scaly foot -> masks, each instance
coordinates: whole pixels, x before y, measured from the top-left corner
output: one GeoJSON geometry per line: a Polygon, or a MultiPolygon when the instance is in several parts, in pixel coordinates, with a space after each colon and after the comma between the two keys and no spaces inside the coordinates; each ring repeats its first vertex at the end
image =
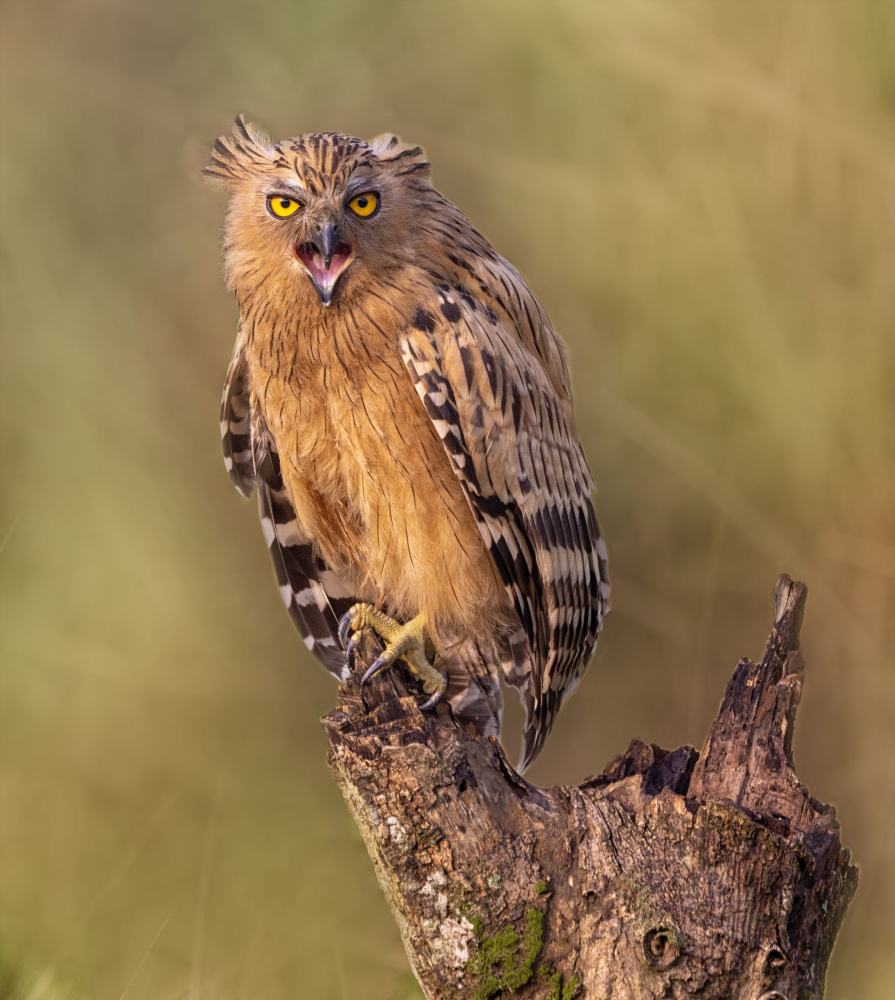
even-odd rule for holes
{"type": "Polygon", "coordinates": [[[370,627],[384,641],[385,649],[380,657],[372,663],[363,676],[361,683],[368,681],[373,675],[390,666],[399,658],[405,661],[411,673],[420,678],[425,693],[432,696],[419,706],[423,710],[431,709],[441,700],[447,687],[446,669],[429,636],[424,616],[420,615],[403,625],[368,604],[356,604],[341,619],[339,625],[339,638],[344,646],[350,632],[351,637],[346,646],[346,657],[349,669],[354,670],[356,648],[363,628],[370,627]],[[429,657],[433,658],[434,664],[429,662],[429,657]]]}

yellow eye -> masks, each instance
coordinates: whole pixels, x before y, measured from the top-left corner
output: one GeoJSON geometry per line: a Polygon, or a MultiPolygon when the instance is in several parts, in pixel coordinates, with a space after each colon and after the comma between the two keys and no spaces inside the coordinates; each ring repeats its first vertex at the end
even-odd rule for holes
{"type": "Polygon", "coordinates": [[[287,218],[293,215],[301,208],[301,204],[294,199],[282,196],[270,196],[267,201],[269,211],[275,216],[279,218],[287,218]]]}
{"type": "Polygon", "coordinates": [[[349,203],[349,208],[356,214],[365,218],[373,216],[378,210],[380,206],[379,198],[374,192],[367,192],[354,197],[349,203]]]}

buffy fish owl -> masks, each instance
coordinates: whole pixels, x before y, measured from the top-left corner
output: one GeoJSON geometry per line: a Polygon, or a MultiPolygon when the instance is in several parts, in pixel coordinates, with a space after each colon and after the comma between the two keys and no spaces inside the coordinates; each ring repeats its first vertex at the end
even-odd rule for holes
{"type": "Polygon", "coordinates": [[[591,657],[608,603],[607,559],[592,500],[592,480],[575,430],[565,352],[545,312],[520,275],[432,185],[423,151],[388,134],[368,142],[335,133],[307,134],[275,144],[240,117],[231,135],[218,140],[206,172],[229,191],[224,246],[226,277],[237,298],[240,321],[223,397],[221,423],[226,466],[237,489],[248,498],[257,488],[262,525],[284,601],[309,650],[341,681],[349,677],[359,630],[370,626],[385,645],[367,675],[401,660],[422,685],[425,709],[444,696],[459,722],[478,734],[499,734],[503,709],[499,672],[522,696],[526,712],[520,769],[534,759],[591,657]]]}

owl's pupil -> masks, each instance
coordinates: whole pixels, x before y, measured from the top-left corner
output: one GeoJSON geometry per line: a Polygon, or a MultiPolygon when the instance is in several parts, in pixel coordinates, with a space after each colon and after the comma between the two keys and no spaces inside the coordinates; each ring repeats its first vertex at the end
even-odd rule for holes
{"type": "Polygon", "coordinates": [[[286,199],[281,199],[280,204],[281,208],[285,209],[289,207],[289,201],[286,199]]]}
{"type": "Polygon", "coordinates": [[[365,198],[362,198],[358,199],[358,205],[360,208],[364,208],[368,205],[368,200],[365,198]]]}

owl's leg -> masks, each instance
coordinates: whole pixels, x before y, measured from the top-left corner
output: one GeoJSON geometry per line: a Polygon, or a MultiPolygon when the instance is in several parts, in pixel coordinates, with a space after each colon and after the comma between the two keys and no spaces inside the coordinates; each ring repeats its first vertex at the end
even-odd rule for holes
{"type": "Polygon", "coordinates": [[[341,618],[339,625],[339,637],[344,646],[350,632],[351,638],[347,645],[348,666],[353,669],[354,652],[363,627],[371,627],[386,645],[382,654],[367,670],[362,679],[363,684],[381,670],[391,666],[398,657],[405,661],[411,673],[420,678],[425,693],[432,696],[419,707],[424,710],[432,708],[441,700],[447,687],[446,666],[436,651],[430,637],[424,616],[419,615],[403,626],[384,613],[367,604],[356,604],[341,618]],[[433,663],[428,662],[431,656],[433,663]]]}

